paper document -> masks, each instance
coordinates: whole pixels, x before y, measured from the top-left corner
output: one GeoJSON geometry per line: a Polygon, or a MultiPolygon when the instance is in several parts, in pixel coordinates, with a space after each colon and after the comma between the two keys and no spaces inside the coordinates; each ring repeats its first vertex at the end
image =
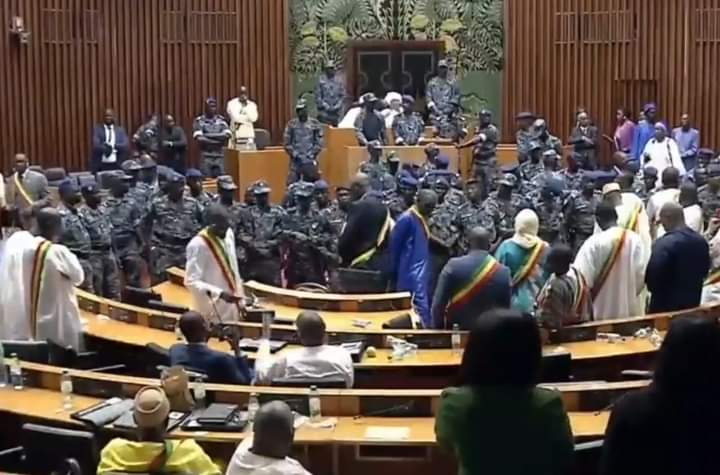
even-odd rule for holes
{"type": "Polygon", "coordinates": [[[410,434],[410,428],[408,427],[371,426],[366,428],[364,439],[381,440],[405,440],[409,438],[410,434]]]}

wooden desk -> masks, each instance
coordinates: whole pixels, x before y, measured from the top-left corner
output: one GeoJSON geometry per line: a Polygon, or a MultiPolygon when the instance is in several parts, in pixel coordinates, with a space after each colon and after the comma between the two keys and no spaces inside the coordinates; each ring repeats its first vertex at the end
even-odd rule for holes
{"type": "Polygon", "coordinates": [[[280,203],[285,195],[289,159],[283,147],[270,147],[264,150],[252,151],[245,151],[225,149],[225,170],[227,174],[231,175],[238,186],[238,200],[242,197],[246,188],[259,179],[267,182],[271,188],[270,198],[272,203],[280,203]]]}
{"type": "MultiPolygon", "coordinates": [[[[354,332],[360,329],[352,324],[354,319],[366,320],[372,322],[363,330],[370,331],[377,331],[382,330],[382,324],[406,311],[400,310],[398,311],[360,312],[319,311],[325,321],[328,331],[335,331],[354,332]]],[[[191,304],[191,296],[186,288],[168,281],[153,287],[153,290],[162,296],[163,301],[170,302],[190,308],[191,304]]],[[[262,306],[275,311],[277,318],[294,320],[302,309],[272,302],[263,302],[262,306]]]]}
{"type": "MultiPolygon", "coordinates": [[[[434,426],[434,417],[410,417],[406,418],[390,417],[370,417],[357,419],[352,417],[337,417],[337,426],[333,429],[318,429],[303,427],[296,433],[295,442],[299,444],[386,445],[410,446],[415,445],[435,445],[434,426]],[[366,427],[373,425],[404,427],[410,427],[410,436],[407,440],[385,441],[369,441],[364,436],[366,427]]],[[[78,426],[81,424],[70,418],[68,413],[62,410],[62,396],[61,392],[46,389],[28,388],[18,391],[11,388],[0,388],[0,411],[30,418],[40,419],[53,423],[60,423],[78,426]]],[[[609,412],[594,413],[569,412],[571,427],[576,438],[600,437],[605,433],[609,412]]],[[[236,444],[245,437],[245,433],[219,433],[191,434],[177,431],[170,434],[172,438],[182,438],[191,437],[206,441],[229,442],[236,444]]],[[[98,398],[74,395],[75,410],[90,406],[103,400],[98,398]]]]}

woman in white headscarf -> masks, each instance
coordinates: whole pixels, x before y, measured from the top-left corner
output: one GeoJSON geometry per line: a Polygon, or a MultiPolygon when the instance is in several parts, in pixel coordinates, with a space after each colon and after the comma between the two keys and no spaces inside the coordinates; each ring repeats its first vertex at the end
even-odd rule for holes
{"type": "Polygon", "coordinates": [[[539,221],[538,217],[534,211],[525,208],[516,215],[514,222],[515,232],[513,236],[502,243],[496,251],[496,259],[510,269],[512,277],[512,307],[518,311],[533,312],[537,295],[547,279],[548,275],[544,268],[544,261],[549,248],[549,244],[538,237],[539,221]]]}
{"type": "MultiPolygon", "coordinates": [[[[686,170],[681,158],[678,146],[675,140],[668,136],[666,125],[658,121],[655,125],[655,137],[649,140],[646,145],[643,152],[644,166],[653,166],[657,171],[657,176],[661,177],[664,170],[669,167],[673,167],[679,170],[681,176],[686,174],[686,170]]],[[[659,179],[655,188],[660,189],[662,184],[659,179]]]]}

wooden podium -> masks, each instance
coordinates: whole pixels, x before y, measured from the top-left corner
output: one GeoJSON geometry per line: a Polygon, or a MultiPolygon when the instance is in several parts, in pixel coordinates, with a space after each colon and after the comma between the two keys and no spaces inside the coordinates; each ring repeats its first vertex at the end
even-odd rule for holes
{"type": "Polygon", "coordinates": [[[227,174],[231,175],[238,186],[238,199],[241,199],[247,187],[257,180],[265,180],[271,188],[270,200],[274,203],[280,203],[285,195],[289,159],[283,147],[270,147],[264,150],[252,151],[245,151],[225,149],[225,170],[227,174]]]}

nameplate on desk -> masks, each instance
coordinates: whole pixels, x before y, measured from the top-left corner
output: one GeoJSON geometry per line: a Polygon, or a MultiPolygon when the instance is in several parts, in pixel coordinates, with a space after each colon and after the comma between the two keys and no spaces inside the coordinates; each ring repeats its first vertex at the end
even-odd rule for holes
{"type": "Polygon", "coordinates": [[[175,318],[163,315],[151,314],[149,317],[149,327],[152,328],[167,331],[174,331],[178,320],[175,318]]]}
{"type": "Polygon", "coordinates": [[[78,298],[78,304],[79,308],[85,311],[95,314],[100,314],[100,302],[94,300],[83,298],[78,298]]]}
{"type": "Polygon", "coordinates": [[[108,312],[111,319],[127,323],[131,323],[135,324],[138,320],[138,316],[136,312],[122,308],[110,306],[108,312]]]}
{"type": "Polygon", "coordinates": [[[410,436],[410,428],[408,427],[373,426],[368,426],[365,431],[364,438],[367,440],[375,440],[392,441],[407,440],[410,436]]]}

